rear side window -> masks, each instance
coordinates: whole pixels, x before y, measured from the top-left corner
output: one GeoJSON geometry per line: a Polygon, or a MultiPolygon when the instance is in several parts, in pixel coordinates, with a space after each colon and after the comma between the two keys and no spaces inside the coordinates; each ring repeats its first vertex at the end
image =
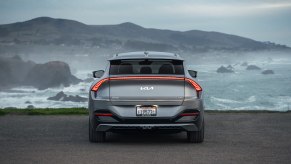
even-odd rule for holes
{"type": "Polygon", "coordinates": [[[112,60],[110,63],[110,75],[134,74],[165,74],[182,75],[184,74],[183,63],[183,61],[177,60],[159,60],[146,59],[142,60],[112,60]]]}

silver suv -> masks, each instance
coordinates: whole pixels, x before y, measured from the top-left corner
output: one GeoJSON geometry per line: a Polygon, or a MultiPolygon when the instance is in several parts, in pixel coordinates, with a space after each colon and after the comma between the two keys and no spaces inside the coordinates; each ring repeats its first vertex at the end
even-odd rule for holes
{"type": "Polygon", "coordinates": [[[132,52],[126,53],[116,54],[113,58],[109,59],[109,63],[105,70],[94,71],[93,75],[96,79],[91,86],[89,96],[89,140],[92,142],[104,142],[106,137],[106,132],[119,132],[135,130],[146,131],[154,131],[179,132],[186,131],[188,141],[198,143],[203,142],[204,138],[204,108],[202,96],[202,87],[193,79],[197,76],[197,71],[187,70],[183,64],[183,59],[177,54],[157,52],[132,52]]]}

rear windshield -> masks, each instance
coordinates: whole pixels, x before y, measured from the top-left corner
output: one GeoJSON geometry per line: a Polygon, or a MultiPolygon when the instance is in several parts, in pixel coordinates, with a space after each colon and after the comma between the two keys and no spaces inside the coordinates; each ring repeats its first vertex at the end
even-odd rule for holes
{"type": "Polygon", "coordinates": [[[184,74],[183,63],[183,61],[177,60],[159,60],[146,59],[142,60],[114,60],[110,62],[110,75],[132,74],[165,74],[182,75],[184,74]]]}

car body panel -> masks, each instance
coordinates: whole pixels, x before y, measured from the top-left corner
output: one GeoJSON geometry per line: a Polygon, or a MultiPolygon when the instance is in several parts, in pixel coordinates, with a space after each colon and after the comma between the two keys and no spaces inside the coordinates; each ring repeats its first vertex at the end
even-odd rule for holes
{"type": "Polygon", "coordinates": [[[194,80],[186,70],[185,66],[183,66],[184,71],[183,75],[165,75],[161,74],[157,75],[149,75],[145,74],[139,75],[126,74],[118,75],[110,75],[110,62],[115,60],[132,59],[166,59],[184,61],[178,54],[155,52],[132,52],[130,53],[124,53],[115,55],[113,58],[109,59],[109,63],[106,68],[102,77],[97,79],[92,83],[91,88],[102,79],[109,79],[100,86],[97,92],[93,91],[90,91],[89,96],[89,106],[88,104],[90,120],[92,124],[97,124],[96,131],[112,131],[118,129],[137,129],[146,130],[153,129],[168,130],[172,129],[183,131],[197,131],[201,129],[204,116],[203,93],[196,94],[196,91],[190,83],[186,82],[185,78],[194,80]],[[136,115],[136,107],[141,105],[153,105],[157,106],[157,112],[155,116],[140,117],[136,115]],[[196,116],[187,116],[183,117],[179,114],[187,112],[196,112],[200,114],[196,116]],[[113,117],[96,116],[95,113],[111,113],[113,117]],[[151,79],[131,79],[136,76],[141,77],[153,78],[151,79]],[[168,77],[173,77],[175,78],[164,79],[168,77]],[[160,77],[163,79],[154,79],[160,77]]]}
{"type": "Polygon", "coordinates": [[[117,105],[125,105],[125,103],[129,105],[148,105],[147,102],[151,102],[155,104],[152,105],[158,105],[163,104],[164,101],[169,102],[169,105],[181,105],[183,101],[184,97],[184,81],[178,80],[121,80],[117,81],[110,81],[110,93],[109,93],[112,104],[117,105]],[[145,102],[145,104],[142,103],[145,102]]]}

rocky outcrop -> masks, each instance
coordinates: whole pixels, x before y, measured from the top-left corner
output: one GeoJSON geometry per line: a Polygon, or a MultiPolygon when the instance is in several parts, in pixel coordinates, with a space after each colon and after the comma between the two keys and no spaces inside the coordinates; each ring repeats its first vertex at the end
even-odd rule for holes
{"type": "Polygon", "coordinates": [[[15,57],[7,58],[0,57],[0,89],[9,88],[15,86],[17,86],[22,85],[22,81],[25,77],[31,68],[34,67],[35,63],[31,61],[24,61],[18,56],[13,56],[15,57]]]}
{"type": "Polygon", "coordinates": [[[219,73],[234,73],[233,68],[231,66],[229,67],[230,66],[226,67],[222,66],[218,68],[216,72],[219,73]],[[231,68],[230,69],[230,67],[231,67],[231,68]]]}
{"type": "Polygon", "coordinates": [[[234,67],[230,65],[229,64],[226,68],[230,70],[234,71],[234,67]]]}
{"type": "Polygon", "coordinates": [[[77,96],[67,95],[62,91],[58,93],[54,96],[47,98],[47,100],[61,101],[65,101],[80,102],[85,102],[89,100],[87,98],[76,95],[77,96]]]}
{"type": "Polygon", "coordinates": [[[25,104],[31,104],[31,101],[26,101],[25,104]]]}
{"type": "Polygon", "coordinates": [[[29,105],[28,104],[27,109],[33,109],[36,108],[32,105],[29,105]]]}
{"type": "Polygon", "coordinates": [[[63,97],[67,97],[67,95],[62,91],[58,93],[54,96],[47,98],[47,100],[61,101],[65,98],[63,97]]]}
{"type": "Polygon", "coordinates": [[[78,96],[80,95],[76,95],[74,96],[70,95],[66,97],[66,99],[65,97],[63,101],[67,101],[78,102],[84,102],[88,101],[88,99],[84,97],[78,96]]]}
{"type": "Polygon", "coordinates": [[[262,74],[268,75],[269,74],[274,74],[274,71],[272,70],[265,70],[261,72],[263,73],[262,74]]]}
{"type": "Polygon", "coordinates": [[[246,62],[244,62],[240,65],[243,66],[248,66],[248,63],[246,62]]]}
{"type": "Polygon", "coordinates": [[[68,64],[63,62],[58,61],[54,61],[43,64],[37,64],[31,61],[24,61],[18,56],[10,58],[4,58],[0,57],[0,89],[4,89],[13,87],[26,85],[35,87],[39,89],[46,89],[52,87],[57,87],[62,85],[64,86],[68,86],[71,84],[75,84],[80,82],[81,80],[72,75],[68,64]]]}
{"type": "Polygon", "coordinates": [[[46,89],[52,87],[56,87],[62,85],[66,87],[70,85],[71,84],[76,84],[80,82],[81,80],[72,75],[68,64],[63,62],[57,61],[53,61],[43,64],[36,64],[29,72],[24,80],[24,84],[31,85],[39,89],[46,89]]]}
{"type": "Polygon", "coordinates": [[[246,69],[247,70],[261,70],[261,68],[255,65],[248,65],[246,69]]]}

